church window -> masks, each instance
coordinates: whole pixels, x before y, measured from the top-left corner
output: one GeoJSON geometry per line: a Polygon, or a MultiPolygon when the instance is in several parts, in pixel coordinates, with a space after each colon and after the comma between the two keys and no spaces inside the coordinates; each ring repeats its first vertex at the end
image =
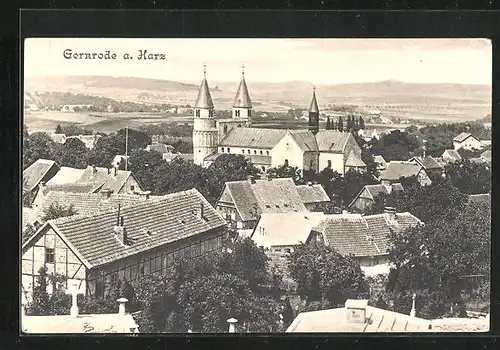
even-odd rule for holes
{"type": "Polygon", "coordinates": [[[254,150],[254,154],[257,154],[257,152],[258,151],[254,150]]]}
{"type": "Polygon", "coordinates": [[[243,155],[245,152],[245,150],[242,150],[243,155]]]}
{"type": "Polygon", "coordinates": [[[261,168],[264,173],[266,171],[265,166],[262,166],[261,168]]]}
{"type": "Polygon", "coordinates": [[[248,110],[248,117],[251,117],[251,110],[248,110]]]}
{"type": "Polygon", "coordinates": [[[249,150],[246,151],[248,152],[246,153],[251,154],[251,151],[249,150]]]}
{"type": "Polygon", "coordinates": [[[284,165],[287,166],[289,165],[289,163],[288,159],[285,159],[284,165]]]}
{"type": "Polygon", "coordinates": [[[230,153],[230,148],[228,147],[227,149],[227,153],[230,153]]]}
{"type": "Polygon", "coordinates": [[[224,125],[223,130],[224,135],[227,134],[228,128],[228,126],[226,125],[224,125]]]}
{"type": "Polygon", "coordinates": [[[313,161],[311,158],[310,163],[310,168],[313,168],[313,161]]]}
{"type": "Polygon", "coordinates": [[[260,154],[261,155],[263,155],[263,151],[261,149],[260,154]]]}
{"type": "Polygon", "coordinates": [[[222,146],[221,151],[223,154],[224,152],[224,148],[222,146]]]}
{"type": "Polygon", "coordinates": [[[266,151],[266,155],[269,156],[269,151],[266,151]]]}
{"type": "Polygon", "coordinates": [[[198,109],[196,109],[196,113],[195,111],[196,115],[196,117],[200,117],[200,110],[198,109]]]}
{"type": "Polygon", "coordinates": [[[332,164],[331,165],[331,160],[328,160],[328,166],[326,167],[331,168],[332,164]]]}
{"type": "Polygon", "coordinates": [[[236,110],[235,112],[235,116],[238,117],[240,117],[240,110],[236,110]]]}

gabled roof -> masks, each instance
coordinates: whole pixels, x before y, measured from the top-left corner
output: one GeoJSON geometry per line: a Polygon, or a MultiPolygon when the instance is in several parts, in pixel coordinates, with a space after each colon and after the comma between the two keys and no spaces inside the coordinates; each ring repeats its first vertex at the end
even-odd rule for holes
{"type": "Polygon", "coordinates": [[[50,185],[55,185],[73,183],[79,180],[85,171],[85,169],[80,169],[68,167],[61,167],[57,173],[45,184],[50,185]]]}
{"type": "Polygon", "coordinates": [[[319,113],[319,108],[317,102],[316,96],[315,94],[315,90],[313,90],[313,93],[311,103],[308,111],[310,112],[308,113],[319,113]]]}
{"type": "Polygon", "coordinates": [[[346,167],[366,167],[366,163],[364,163],[360,157],[354,152],[351,152],[349,155],[347,160],[345,164],[346,167]]]}
{"type": "Polygon", "coordinates": [[[253,214],[258,215],[265,213],[307,212],[307,210],[304,205],[295,185],[291,178],[278,178],[270,180],[256,180],[252,183],[247,180],[226,182],[225,186],[230,192],[233,202],[243,221],[255,220],[256,218],[253,214]]]}
{"type": "Polygon", "coordinates": [[[319,332],[323,333],[352,332],[430,332],[429,327],[430,321],[423,319],[374,307],[365,305],[367,321],[364,323],[347,322],[347,310],[345,307],[309,312],[303,312],[298,315],[286,331],[287,333],[296,332],[302,333],[319,332]]]}
{"type": "Polygon", "coordinates": [[[72,205],[78,215],[91,215],[100,212],[105,212],[117,208],[120,203],[120,207],[125,207],[148,201],[152,201],[164,199],[166,196],[149,196],[149,199],[145,196],[137,194],[110,194],[109,198],[105,197],[105,195],[101,193],[83,193],[54,191],[50,191],[45,196],[36,198],[41,200],[37,201],[36,213],[36,217],[41,217],[46,210],[53,204],[59,203],[58,204],[66,206],[72,205]]]}
{"type": "Polygon", "coordinates": [[[455,137],[453,139],[454,142],[460,142],[460,143],[464,141],[468,138],[471,137],[475,137],[470,134],[471,133],[463,132],[461,133],[455,137]]]}
{"type": "Polygon", "coordinates": [[[425,156],[427,157],[414,157],[409,160],[409,162],[413,162],[413,161],[420,165],[426,170],[442,169],[442,167],[434,158],[430,156],[425,156]]]}
{"type": "Polygon", "coordinates": [[[210,93],[208,85],[206,78],[205,77],[202,81],[194,107],[197,108],[210,109],[214,108],[213,102],[210,93]]]}
{"type": "Polygon", "coordinates": [[[418,174],[423,168],[421,165],[410,162],[398,161],[392,161],[387,164],[387,168],[381,172],[380,177],[381,180],[398,180],[401,178],[405,178],[415,176],[419,175],[418,174]]]}
{"type": "Polygon", "coordinates": [[[258,148],[271,149],[284,137],[288,130],[282,129],[249,128],[232,128],[225,137],[219,142],[219,146],[229,146],[245,148],[258,148]]]}
{"type": "Polygon", "coordinates": [[[399,183],[393,183],[390,185],[375,184],[373,185],[365,185],[356,196],[349,205],[348,207],[352,206],[357,199],[359,198],[362,193],[366,190],[373,200],[374,199],[375,199],[378,195],[383,194],[389,195],[388,194],[392,193],[392,191],[402,191],[404,190],[403,186],[399,183]]]}
{"type": "Polygon", "coordinates": [[[349,137],[353,137],[350,133],[346,133],[334,130],[319,130],[316,136],[319,151],[322,152],[338,153],[342,153],[348,141],[349,137]]]}
{"type": "Polygon", "coordinates": [[[318,151],[318,146],[315,135],[311,132],[307,130],[289,130],[289,132],[292,137],[296,142],[298,144],[302,151],[307,152],[314,151],[318,151]]]}
{"type": "Polygon", "coordinates": [[[234,109],[235,108],[252,108],[251,100],[249,94],[247,86],[245,81],[244,76],[242,76],[233,104],[234,109]]]}
{"type": "Polygon", "coordinates": [[[148,145],[146,148],[147,151],[155,151],[163,154],[164,153],[168,153],[173,151],[174,149],[175,148],[171,145],[169,145],[161,143],[153,143],[155,144],[148,145]]]}
{"type": "Polygon", "coordinates": [[[80,183],[91,183],[95,184],[93,192],[97,191],[102,188],[103,189],[110,189],[115,193],[119,191],[125,184],[128,178],[132,175],[132,171],[116,170],[116,174],[115,176],[114,169],[110,169],[98,167],[93,168],[92,166],[89,166],[84,172],[81,177],[77,182],[80,183]]]}
{"type": "Polygon", "coordinates": [[[457,151],[453,149],[448,149],[444,151],[442,157],[446,154],[452,158],[453,158],[458,161],[460,161],[462,158],[458,151],[457,151]]]}
{"type": "Polygon", "coordinates": [[[37,187],[51,169],[54,167],[59,168],[55,161],[43,159],[39,159],[36,161],[23,171],[23,187],[30,191],[37,187]]]}
{"type": "Polygon", "coordinates": [[[305,243],[312,228],[325,218],[325,214],[321,212],[306,212],[294,213],[263,213],[252,235],[252,240],[259,246],[269,247],[272,246],[291,246],[305,243]],[[261,229],[264,230],[264,235],[261,234],[261,229]]]}
{"type": "Polygon", "coordinates": [[[360,257],[387,255],[390,247],[390,236],[391,232],[401,232],[411,227],[421,224],[421,221],[410,213],[396,213],[395,221],[389,220],[388,214],[380,214],[364,216],[353,214],[342,214],[330,215],[311,230],[323,235],[325,243],[333,248],[339,253],[346,256],[350,255],[360,257]]]}
{"type": "Polygon", "coordinates": [[[380,164],[384,166],[386,166],[387,162],[386,161],[382,155],[375,155],[374,158],[375,163],[380,164]]]}
{"type": "Polygon", "coordinates": [[[117,210],[94,214],[89,216],[79,215],[51,220],[39,229],[36,234],[23,245],[23,250],[28,249],[37,236],[46,230],[50,225],[62,239],[68,242],[74,249],[76,254],[82,258],[82,262],[89,268],[105,264],[137,254],[146,252],[176,241],[201,234],[210,230],[227,226],[225,221],[196,189],[190,190],[166,195],[162,200],[146,201],[122,208],[120,212],[124,219],[124,225],[129,240],[134,242],[130,245],[125,245],[121,243],[114,232],[117,219],[117,210]],[[196,212],[200,210],[203,204],[204,219],[200,218],[196,212]]]}
{"type": "Polygon", "coordinates": [[[318,184],[310,185],[302,185],[296,186],[298,192],[303,202],[308,204],[313,203],[330,202],[330,199],[322,185],[318,184]]]}

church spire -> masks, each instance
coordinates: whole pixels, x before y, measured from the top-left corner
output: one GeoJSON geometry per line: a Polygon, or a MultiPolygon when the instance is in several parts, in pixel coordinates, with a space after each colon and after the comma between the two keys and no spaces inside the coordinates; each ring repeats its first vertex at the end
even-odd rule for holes
{"type": "Polygon", "coordinates": [[[309,120],[308,129],[314,134],[316,134],[319,130],[319,110],[316,98],[315,91],[315,87],[313,87],[313,94],[311,103],[309,109],[309,120]]]}
{"type": "Polygon", "coordinates": [[[213,109],[214,107],[213,103],[206,78],[206,65],[205,63],[203,67],[204,69],[204,75],[198,94],[194,108],[208,109],[213,109]]]}
{"type": "Polygon", "coordinates": [[[248,90],[244,76],[244,70],[245,66],[243,64],[242,66],[242,75],[240,83],[234,100],[233,107],[234,108],[252,108],[251,100],[249,94],[248,90]]]}

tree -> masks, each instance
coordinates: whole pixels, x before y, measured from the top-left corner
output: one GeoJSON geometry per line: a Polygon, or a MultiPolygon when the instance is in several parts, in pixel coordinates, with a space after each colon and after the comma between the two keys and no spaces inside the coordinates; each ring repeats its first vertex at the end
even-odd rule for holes
{"type": "Polygon", "coordinates": [[[54,158],[59,165],[69,167],[83,169],[88,165],[88,150],[84,143],[81,140],[74,138],[66,140],[65,144],[57,145],[56,149],[54,153],[54,158]]]}
{"type": "Polygon", "coordinates": [[[365,128],[365,123],[363,118],[361,117],[363,116],[359,116],[359,128],[360,130],[364,130],[365,128]]]}
{"type": "Polygon", "coordinates": [[[68,207],[64,205],[57,202],[56,203],[52,203],[49,207],[44,210],[44,215],[42,219],[44,221],[53,220],[61,217],[65,217],[74,215],[78,214],[71,203],[68,207]]]}
{"type": "Polygon", "coordinates": [[[273,168],[268,168],[266,173],[271,179],[274,178],[292,178],[294,182],[294,183],[298,185],[303,183],[303,178],[301,172],[299,168],[295,166],[293,167],[286,164],[273,168]]]}
{"type": "Polygon", "coordinates": [[[331,306],[342,306],[348,298],[356,299],[367,297],[369,292],[369,288],[362,271],[358,263],[349,257],[345,257],[338,253],[330,247],[319,244],[317,245],[303,245],[297,248],[289,257],[289,268],[291,276],[297,283],[298,287],[297,291],[299,295],[309,301],[328,301],[331,306]]]}
{"type": "Polygon", "coordinates": [[[33,289],[32,302],[27,305],[26,313],[29,315],[49,315],[50,303],[50,296],[47,291],[48,283],[48,279],[47,268],[43,265],[38,271],[38,275],[36,279],[36,283],[33,289]]]}
{"type": "Polygon", "coordinates": [[[352,129],[352,120],[350,115],[348,115],[347,118],[345,129],[346,132],[350,132],[352,129]]]}
{"type": "Polygon", "coordinates": [[[148,152],[148,151],[141,149],[137,149],[132,151],[128,160],[127,166],[129,171],[131,171],[145,190],[153,190],[154,186],[154,174],[157,168],[167,163],[163,159],[162,154],[153,150],[148,152]]]}
{"type": "Polygon", "coordinates": [[[56,134],[61,134],[63,133],[62,128],[60,124],[57,124],[55,131],[56,134]]]}
{"type": "Polygon", "coordinates": [[[29,135],[27,133],[27,128],[24,134],[23,131],[23,170],[39,159],[48,159],[50,160],[54,158],[54,153],[56,145],[55,143],[48,134],[40,132],[33,133],[29,135]]]}
{"type": "Polygon", "coordinates": [[[106,135],[98,139],[94,147],[90,151],[88,155],[89,163],[100,167],[104,167],[109,168],[113,160],[116,155],[121,155],[125,154],[125,146],[124,137],[122,140],[114,135],[106,135]]]}
{"type": "Polygon", "coordinates": [[[472,194],[489,193],[491,190],[491,167],[485,164],[472,162],[464,158],[462,161],[449,164],[450,165],[445,166],[445,173],[450,179],[452,184],[461,191],[467,194],[472,194]]]}
{"type": "Polygon", "coordinates": [[[452,306],[455,315],[462,310],[464,305],[463,292],[469,289],[467,280],[462,277],[469,275],[483,275],[489,281],[491,258],[491,203],[473,203],[455,210],[455,215],[437,218],[424,226],[417,227],[400,234],[391,236],[390,262],[396,267],[391,273],[388,287],[394,294],[396,311],[402,312],[408,308],[408,297],[412,292],[417,294],[417,309],[420,317],[429,318],[437,318],[447,315],[452,306]],[[402,298],[407,302],[401,302],[402,298]]]}
{"type": "Polygon", "coordinates": [[[420,143],[415,135],[395,130],[388,134],[382,135],[380,139],[372,146],[371,151],[373,155],[382,155],[387,160],[407,160],[416,154],[415,152],[419,149],[420,143]]]}
{"type": "Polygon", "coordinates": [[[250,176],[258,176],[259,170],[254,167],[251,162],[242,155],[228,154],[222,154],[214,161],[210,167],[210,170],[214,172],[214,174],[221,184],[221,189],[225,182],[230,181],[237,181],[246,179],[250,176]]]}
{"type": "MultiPolygon", "coordinates": [[[[128,128],[128,150],[142,149],[146,147],[147,145],[151,144],[151,137],[144,132],[128,128]]],[[[121,143],[125,144],[126,129],[119,129],[115,136],[121,143]]]]}
{"type": "Polygon", "coordinates": [[[343,132],[344,129],[343,124],[343,120],[342,116],[340,116],[338,122],[338,131],[343,132]]]}

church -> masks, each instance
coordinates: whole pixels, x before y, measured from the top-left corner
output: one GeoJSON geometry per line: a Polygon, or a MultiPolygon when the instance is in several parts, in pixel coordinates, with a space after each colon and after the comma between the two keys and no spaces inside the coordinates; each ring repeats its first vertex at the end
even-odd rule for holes
{"type": "Polygon", "coordinates": [[[223,154],[241,154],[250,160],[253,165],[263,172],[272,167],[278,167],[283,165],[296,166],[302,171],[307,170],[318,172],[328,167],[342,175],[351,169],[362,171],[366,169],[366,165],[361,158],[361,149],[351,133],[334,130],[319,130],[319,109],[314,88],[309,109],[309,123],[307,129],[290,130],[286,129],[252,128],[252,103],[243,71],[233,104],[232,119],[215,119],[214,106],[206,77],[206,69],[204,75],[194,107],[194,118],[193,141],[194,163],[206,167],[210,166],[217,157],[223,154]]]}

